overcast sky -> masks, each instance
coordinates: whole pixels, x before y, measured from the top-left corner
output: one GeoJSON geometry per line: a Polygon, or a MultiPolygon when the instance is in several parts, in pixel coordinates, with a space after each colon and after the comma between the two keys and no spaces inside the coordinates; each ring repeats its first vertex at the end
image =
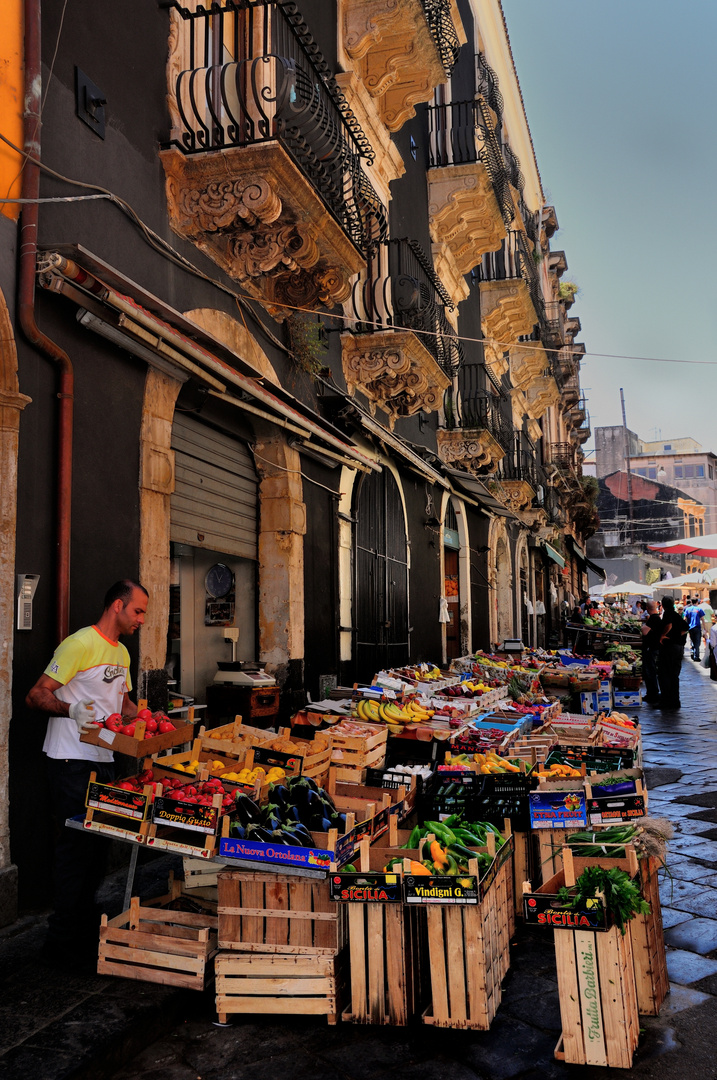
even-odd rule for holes
{"type": "Polygon", "coordinates": [[[708,449],[717,449],[717,367],[595,357],[592,353],[717,362],[717,94],[716,90],[717,0],[523,0],[502,0],[547,201],[555,206],[560,228],[550,245],[566,252],[569,268],[563,279],[576,281],[581,291],[571,313],[580,316],[588,355],[581,370],[593,427],[621,423],[619,388],[624,386],[628,425],[646,440],[692,435],[708,449]]]}

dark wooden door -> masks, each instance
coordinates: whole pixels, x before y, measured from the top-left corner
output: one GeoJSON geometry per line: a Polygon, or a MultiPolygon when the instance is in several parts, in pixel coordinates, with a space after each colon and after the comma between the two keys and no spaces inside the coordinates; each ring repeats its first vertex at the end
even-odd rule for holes
{"type": "Polygon", "coordinates": [[[407,546],[403,508],[397,484],[389,470],[385,470],[362,477],[356,498],[355,511],[355,579],[354,586],[355,608],[355,673],[357,679],[368,682],[380,668],[398,666],[407,663],[409,657],[408,574],[407,546]]]}

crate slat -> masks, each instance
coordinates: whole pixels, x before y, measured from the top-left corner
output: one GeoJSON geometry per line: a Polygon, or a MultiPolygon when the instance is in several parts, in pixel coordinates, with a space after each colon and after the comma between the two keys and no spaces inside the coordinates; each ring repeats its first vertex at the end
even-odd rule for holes
{"type": "Polygon", "coordinates": [[[218,953],[216,964],[216,1007],[220,1021],[226,1021],[227,1014],[244,1014],[325,1015],[330,1023],[335,1023],[338,1016],[339,958],[297,957],[254,953],[248,956],[232,952],[218,953]]]}
{"type": "Polygon", "coordinates": [[[344,913],[329,901],[328,881],[309,881],[283,875],[231,871],[220,873],[218,880],[218,895],[219,941],[221,949],[267,953],[337,954],[344,945],[344,913]]]}

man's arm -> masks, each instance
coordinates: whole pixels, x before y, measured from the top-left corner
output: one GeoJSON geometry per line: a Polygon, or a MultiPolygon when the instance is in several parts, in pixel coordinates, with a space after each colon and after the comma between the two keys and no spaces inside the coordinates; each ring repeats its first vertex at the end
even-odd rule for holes
{"type": "Polygon", "coordinates": [[[69,716],[69,704],[58,699],[55,693],[63,684],[53,679],[46,674],[42,674],[36,683],[26,696],[26,703],[29,707],[43,712],[50,715],[61,716],[69,716]]]}

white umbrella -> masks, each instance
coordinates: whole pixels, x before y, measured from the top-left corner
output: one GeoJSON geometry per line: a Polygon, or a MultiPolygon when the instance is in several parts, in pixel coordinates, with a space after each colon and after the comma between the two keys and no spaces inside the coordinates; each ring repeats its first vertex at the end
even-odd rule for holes
{"type": "Polygon", "coordinates": [[[699,590],[703,590],[708,588],[709,582],[705,582],[705,575],[701,572],[694,572],[689,574],[685,574],[677,577],[656,582],[653,588],[657,591],[664,589],[670,590],[675,589],[679,590],[683,589],[687,590],[693,588],[699,590]]]}
{"type": "Polygon", "coordinates": [[[605,587],[603,595],[607,597],[619,595],[638,596],[652,597],[654,590],[653,586],[641,584],[634,581],[627,581],[625,582],[605,587]]]}

